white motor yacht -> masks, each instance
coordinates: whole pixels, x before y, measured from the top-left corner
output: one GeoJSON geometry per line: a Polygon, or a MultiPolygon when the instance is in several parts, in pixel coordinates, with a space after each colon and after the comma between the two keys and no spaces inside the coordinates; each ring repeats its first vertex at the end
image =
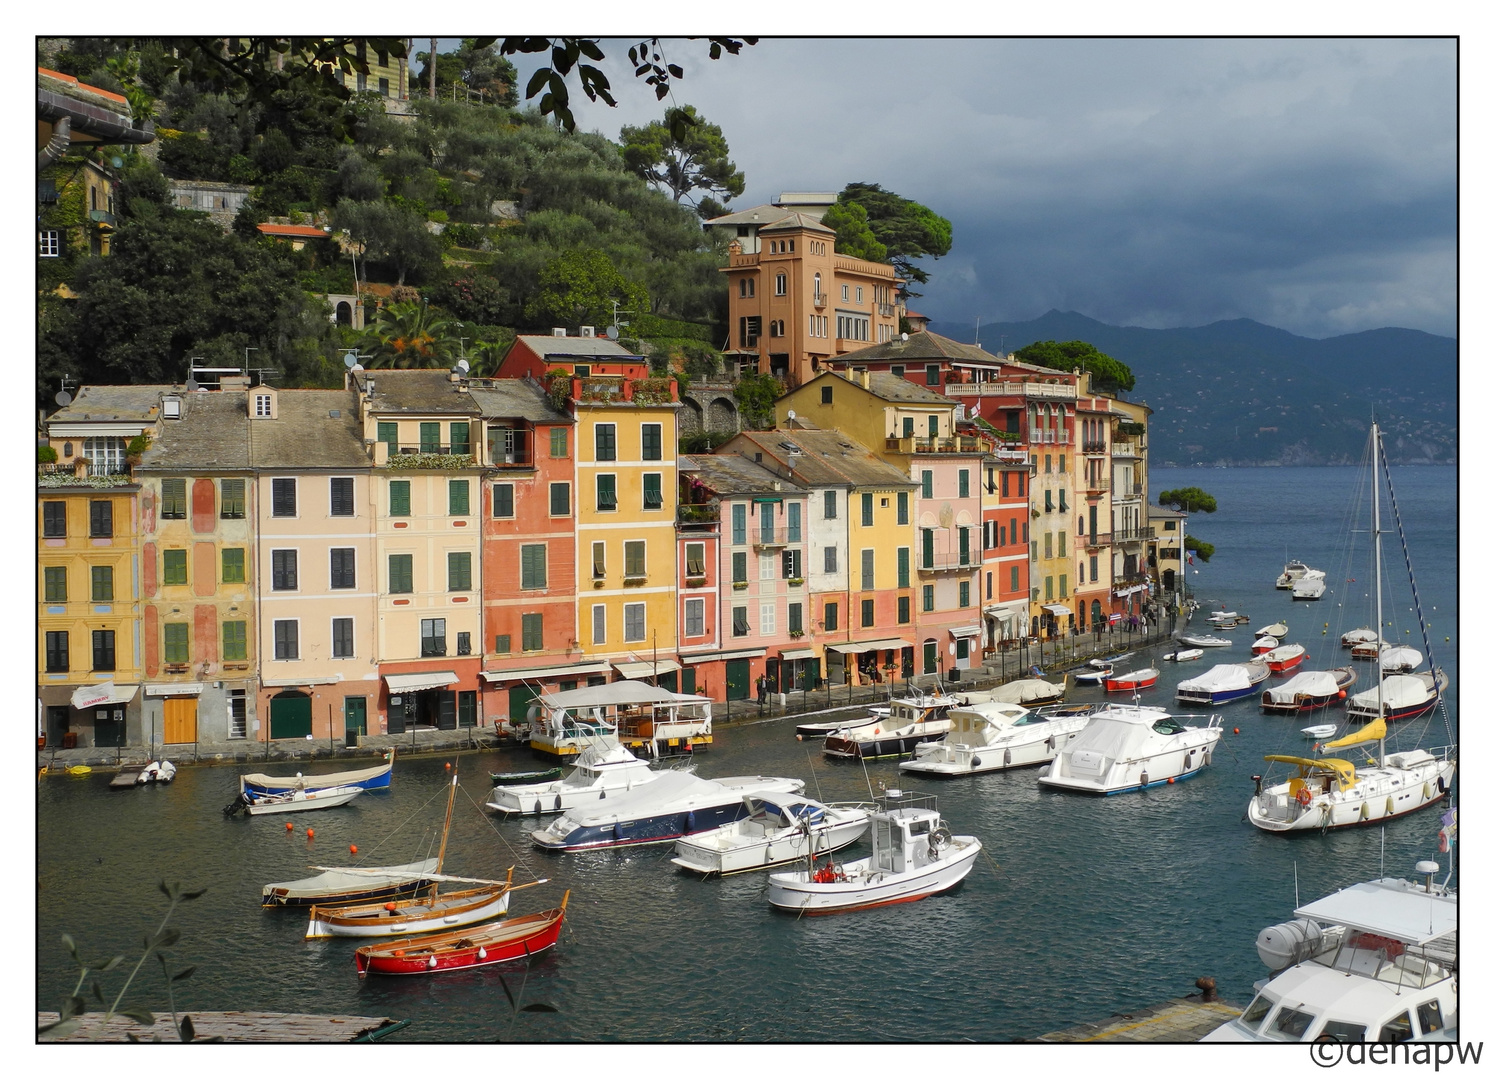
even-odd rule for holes
{"type": "Polygon", "coordinates": [[[826,804],[801,795],[759,792],[744,797],[747,815],[725,826],[677,839],[672,864],[705,875],[730,874],[761,869],[807,857],[812,853],[823,854],[844,848],[862,836],[868,829],[870,804],[843,805],[826,804]]]}
{"type": "Polygon", "coordinates": [[[1456,893],[1432,881],[1439,864],[1429,861],[1416,865],[1425,883],[1385,878],[1357,884],[1295,909],[1296,920],[1265,929],[1257,936],[1257,953],[1273,975],[1256,985],[1256,994],[1241,1016],[1205,1035],[1203,1042],[1398,1042],[1448,1039],[1458,1020],[1456,893]]]}
{"type": "Polygon", "coordinates": [[[1301,600],[1314,601],[1321,599],[1326,590],[1325,574],[1322,570],[1309,569],[1292,584],[1292,600],[1297,601],[1301,600]]]}
{"type": "Polygon", "coordinates": [[[892,701],[889,716],[882,723],[864,724],[828,735],[822,750],[827,757],[847,759],[866,759],[895,756],[911,752],[917,745],[942,738],[950,728],[949,709],[962,705],[962,700],[951,695],[938,694],[892,701]]]}
{"type": "Polygon", "coordinates": [[[1214,748],[1222,733],[1220,715],[1211,715],[1204,727],[1188,726],[1162,708],[1114,703],[1095,711],[1081,735],[1068,743],[1038,777],[1040,784],[1077,792],[1106,795],[1139,790],[1188,778],[1210,763],[1214,748]]]}
{"type": "Polygon", "coordinates": [[[1038,764],[1052,760],[1058,750],[1080,734],[1097,706],[1091,704],[1064,706],[1054,709],[1029,710],[1018,704],[993,701],[950,710],[951,728],[943,741],[917,746],[913,760],[899,762],[899,770],[935,776],[959,776],[1038,764]]]}
{"type": "Polygon", "coordinates": [[[1277,578],[1275,584],[1277,589],[1291,589],[1295,582],[1310,568],[1304,563],[1297,560],[1291,560],[1285,564],[1282,574],[1277,578]]]}
{"type": "Polygon", "coordinates": [[[599,801],[650,782],[660,775],[623,746],[588,748],[576,760],[576,767],[560,780],[529,784],[494,786],[487,808],[503,813],[544,815],[595,804],[599,801]]]}

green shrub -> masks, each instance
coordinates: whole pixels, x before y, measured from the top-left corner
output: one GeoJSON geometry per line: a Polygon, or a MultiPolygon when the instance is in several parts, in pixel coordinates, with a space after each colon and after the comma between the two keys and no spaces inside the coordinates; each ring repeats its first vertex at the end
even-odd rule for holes
{"type": "Polygon", "coordinates": [[[55,449],[49,446],[37,446],[37,460],[38,464],[51,464],[56,463],[58,459],[58,455],[55,449]]]}

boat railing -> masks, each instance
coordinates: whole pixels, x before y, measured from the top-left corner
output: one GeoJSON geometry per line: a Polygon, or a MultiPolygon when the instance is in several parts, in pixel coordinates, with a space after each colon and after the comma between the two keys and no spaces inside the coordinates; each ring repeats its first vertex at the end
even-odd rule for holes
{"type": "Polygon", "coordinates": [[[918,809],[938,811],[937,796],[932,794],[909,791],[901,789],[887,789],[876,797],[877,809],[884,811],[890,811],[898,809],[918,809]]]}

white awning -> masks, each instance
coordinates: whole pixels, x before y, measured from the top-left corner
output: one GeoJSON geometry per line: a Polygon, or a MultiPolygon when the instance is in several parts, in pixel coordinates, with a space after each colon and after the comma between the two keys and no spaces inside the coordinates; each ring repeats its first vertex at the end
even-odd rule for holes
{"type": "Polygon", "coordinates": [[[133,699],[138,689],[138,684],[117,687],[111,682],[85,687],[77,687],[71,697],[71,704],[74,709],[81,710],[101,706],[126,703],[133,699]]]}
{"type": "Polygon", "coordinates": [[[1055,603],[1057,604],[1046,604],[1042,605],[1042,609],[1058,616],[1064,616],[1073,614],[1070,608],[1064,605],[1055,603]]]}
{"type": "Polygon", "coordinates": [[[483,678],[490,683],[515,681],[540,680],[547,681],[553,679],[606,673],[611,666],[605,660],[565,665],[496,671],[485,671],[481,673],[483,678]]]}
{"type": "Polygon", "coordinates": [[[912,643],[901,639],[878,639],[855,643],[837,644],[826,644],[827,649],[849,654],[857,654],[873,650],[912,648],[912,643]]]}
{"type": "Polygon", "coordinates": [[[1139,591],[1145,591],[1149,586],[1144,583],[1113,590],[1113,596],[1118,597],[1123,597],[1139,591]]]}
{"type": "Polygon", "coordinates": [[[956,627],[949,630],[950,635],[955,638],[970,637],[975,637],[981,634],[983,628],[978,624],[972,624],[972,625],[956,627]]]}
{"type": "Polygon", "coordinates": [[[655,673],[666,674],[679,671],[681,666],[678,662],[672,659],[661,659],[656,663],[652,661],[630,662],[613,662],[612,667],[626,679],[644,679],[652,677],[655,673]]]}
{"type": "Polygon", "coordinates": [[[202,692],[205,685],[201,682],[183,683],[145,684],[144,692],[147,697],[187,696],[199,696],[202,692]]]}
{"type": "Polygon", "coordinates": [[[314,677],[261,679],[262,687],[292,687],[334,684],[343,681],[342,674],[334,676],[314,677]]]}
{"type": "Polygon", "coordinates": [[[702,662],[709,661],[759,658],[766,656],[767,650],[763,648],[756,649],[744,649],[720,651],[712,651],[688,654],[684,657],[687,662],[702,662]]]}
{"type": "Polygon", "coordinates": [[[445,671],[443,672],[425,672],[403,675],[385,675],[384,679],[389,690],[393,694],[443,687],[458,682],[460,678],[453,672],[445,671]]]}
{"type": "Polygon", "coordinates": [[[797,660],[806,659],[814,657],[815,653],[814,649],[809,647],[798,647],[800,648],[781,649],[780,656],[781,660],[797,660]]]}
{"type": "Polygon", "coordinates": [[[107,423],[79,422],[61,422],[48,425],[48,435],[53,438],[116,437],[126,437],[138,435],[153,424],[149,422],[107,423]]]}

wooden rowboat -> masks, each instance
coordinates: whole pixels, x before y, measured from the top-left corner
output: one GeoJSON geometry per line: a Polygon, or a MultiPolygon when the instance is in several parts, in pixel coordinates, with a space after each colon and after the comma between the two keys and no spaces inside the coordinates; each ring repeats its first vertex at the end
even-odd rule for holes
{"type": "Polygon", "coordinates": [[[1104,680],[1105,688],[1108,693],[1125,692],[1153,687],[1157,682],[1160,672],[1155,668],[1150,667],[1110,676],[1104,680]]]}
{"type": "Polygon", "coordinates": [[[362,946],[355,951],[355,962],[360,978],[372,973],[387,975],[420,975],[481,967],[534,955],[557,944],[569,896],[569,889],[557,908],[460,931],[399,940],[383,944],[362,946]]]}
{"type": "Polygon", "coordinates": [[[241,808],[251,815],[296,812],[330,808],[344,805],[363,793],[364,789],[358,787],[346,786],[260,795],[247,792],[241,794],[224,811],[230,816],[241,808]]]}
{"type": "Polygon", "coordinates": [[[507,913],[510,899],[512,872],[510,867],[509,880],[482,884],[477,887],[443,894],[436,892],[436,883],[455,879],[442,875],[433,875],[433,885],[427,894],[401,900],[326,907],[312,906],[305,938],[348,937],[386,937],[405,934],[451,930],[496,918],[507,913]]]}

